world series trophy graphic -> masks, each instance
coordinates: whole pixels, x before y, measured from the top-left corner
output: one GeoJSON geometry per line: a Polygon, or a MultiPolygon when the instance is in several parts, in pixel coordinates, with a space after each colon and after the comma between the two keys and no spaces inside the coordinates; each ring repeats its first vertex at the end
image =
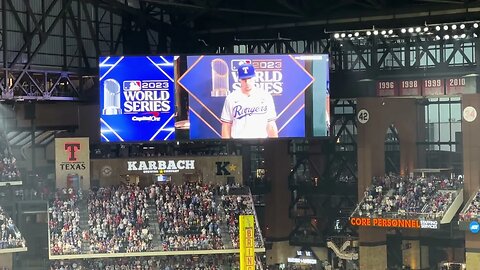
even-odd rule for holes
{"type": "Polygon", "coordinates": [[[226,97],[229,93],[229,69],[227,63],[222,59],[217,58],[212,60],[211,64],[212,72],[212,86],[211,97],[226,97]]]}
{"type": "Polygon", "coordinates": [[[120,93],[120,86],[118,82],[116,80],[112,79],[107,79],[104,83],[104,108],[102,112],[103,115],[115,115],[122,114],[121,108],[120,93]]]}

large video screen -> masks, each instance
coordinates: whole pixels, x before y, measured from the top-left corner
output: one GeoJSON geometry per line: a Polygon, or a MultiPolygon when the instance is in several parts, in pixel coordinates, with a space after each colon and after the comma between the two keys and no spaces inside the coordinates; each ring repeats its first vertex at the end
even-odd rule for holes
{"type": "Polygon", "coordinates": [[[187,70],[179,79],[179,83],[189,94],[189,107],[190,139],[253,139],[273,137],[288,138],[302,138],[312,134],[316,136],[326,136],[328,132],[328,79],[328,55],[204,55],[200,56],[187,56],[187,70]],[[245,63],[251,65],[254,71],[252,91],[245,91],[246,87],[239,75],[239,67],[245,67],[245,63]],[[314,120],[319,123],[312,125],[311,121],[306,121],[306,100],[318,102],[312,105],[316,114],[314,120]]]}
{"type": "Polygon", "coordinates": [[[100,57],[99,62],[100,108],[101,142],[154,141],[175,140],[175,56],[116,56],[114,57],[100,57]]]}
{"type": "Polygon", "coordinates": [[[321,137],[329,136],[329,68],[328,55],[314,54],[263,54],[238,54],[230,55],[134,56],[101,57],[99,61],[100,111],[101,138],[102,142],[139,142],[177,140],[244,139],[321,137]]]}

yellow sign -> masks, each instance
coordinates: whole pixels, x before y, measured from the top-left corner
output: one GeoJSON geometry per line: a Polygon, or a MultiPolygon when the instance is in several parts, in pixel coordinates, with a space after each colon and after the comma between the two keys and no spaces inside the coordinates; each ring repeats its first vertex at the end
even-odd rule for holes
{"type": "Polygon", "coordinates": [[[239,215],[239,222],[240,254],[240,270],[255,270],[255,262],[254,229],[254,215],[239,215]]]}

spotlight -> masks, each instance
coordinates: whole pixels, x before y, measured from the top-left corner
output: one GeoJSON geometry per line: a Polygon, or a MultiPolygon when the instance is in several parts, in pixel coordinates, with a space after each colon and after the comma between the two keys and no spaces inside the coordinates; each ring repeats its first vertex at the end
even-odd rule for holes
{"type": "Polygon", "coordinates": [[[447,40],[451,37],[447,34],[448,35],[444,35],[444,39],[447,40]]]}
{"type": "Polygon", "coordinates": [[[402,28],[401,31],[401,33],[406,33],[407,30],[404,28],[402,28]]]}
{"type": "Polygon", "coordinates": [[[356,37],[358,37],[359,36],[359,32],[355,32],[354,35],[356,37]]]}
{"type": "Polygon", "coordinates": [[[438,24],[435,28],[436,31],[440,31],[441,29],[441,28],[438,24]]]}
{"type": "Polygon", "coordinates": [[[349,39],[350,38],[353,36],[350,32],[348,35],[349,39]]]}
{"type": "Polygon", "coordinates": [[[337,39],[341,36],[340,35],[339,33],[335,33],[334,36],[335,39],[337,39]]]}
{"type": "Polygon", "coordinates": [[[345,33],[341,33],[340,37],[341,36],[343,38],[345,38],[346,34],[345,33]]]}
{"type": "Polygon", "coordinates": [[[374,30],[373,33],[374,35],[378,35],[379,31],[378,33],[378,30],[374,30]]]}
{"type": "Polygon", "coordinates": [[[436,35],[435,38],[435,40],[440,40],[440,36],[436,35]]]}
{"type": "Polygon", "coordinates": [[[453,39],[458,39],[458,35],[454,34],[456,35],[453,35],[453,39]]]}
{"type": "Polygon", "coordinates": [[[429,28],[428,27],[424,27],[423,31],[426,32],[430,31],[429,30],[429,28]]]}
{"type": "Polygon", "coordinates": [[[462,23],[460,26],[460,29],[464,29],[465,28],[465,24],[462,23]]]}
{"type": "Polygon", "coordinates": [[[464,33],[463,32],[460,36],[460,38],[464,39],[465,37],[466,39],[466,34],[464,33]]]}
{"type": "Polygon", "coordinates": [[[418,33],[421,31],[421,27],[418,27],[414,30],[418,33]]]}
{"type": "Polygon", "coordinates": [[[478,37],[476,33],[473,33],[473,37],[476,38],[478,37]]]}
{"type": "Polygon", "coordinates": [[[367,31],[366,34],[368,36],[370,36],[371,35],[371,31],[367,31]]]}
{"type": "Polygon", "coordinates": [[[448,25],[444,25],[443,28],[444,30],[448,30],[449,26],[448,28],[448,25]]]}
{"type": "Polygon", "coordinates": [[[381,33],[382,35],[386,35],[387,31],[386,33],[386,30],[382,30],[381,33]]]}
{"type": "Polygon", "coordinates": [[[458,25],[454,24],[451,26],[452,30],[456,30],[457,28],[457,26],[458,25]]]}
{"type": "Polygon", "coordinates": [[[409,33],[413,33],[414,31],[414,29],[413,28],[409,28],[408,31],[409,33]]]}
{"type": "Polygon", "coordinates": [[[478,28],[479,26],[479,24],[478,23],[474,23],[473,26],[474,28],[478,28]]]}
{"type": "Polygon", "coordinates": [[[393,30],[391,28],[388,32],[389,35],[392,35],[393,34],[393,30]]]}

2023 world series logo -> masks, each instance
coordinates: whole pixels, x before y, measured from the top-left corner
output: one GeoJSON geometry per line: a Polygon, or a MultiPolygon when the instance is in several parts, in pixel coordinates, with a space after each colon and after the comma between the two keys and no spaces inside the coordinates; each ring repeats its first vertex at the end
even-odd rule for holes
{"type": "MultiPolygon", "coordinates": [[[[283,91],[283,63],[282,59],[232,59],[230,62],[230,74],[234,82],[231,85],[231,91],[239,90],[241,88],[241,84],[238,77],[238,66],[244,63],[250,63],[254,66],[255,70],[255,87],[270,93],[271,95],[276,96],[282,95],[283,91]]],[[[212,72],[216,72],[213,69],[212,72]]],[[[216,62],[214,60],[212,63],[216,62]]]]}
{"type": "Polygon", "coordinates": [[[121,107],[119,84],[115,79],[109,79],[104,82],[104,106],[103,115],[135,114],[144,113],[150,113],[153,115],[147,116],[136,116],[132,117],[132,121],[160,121],[159,113],[166,112],[170,112],[172,107],[171,105],[170,82],[167,80],[127,80],[123,81],[123,90],[122,92],[124,101],[121,107]]]}

